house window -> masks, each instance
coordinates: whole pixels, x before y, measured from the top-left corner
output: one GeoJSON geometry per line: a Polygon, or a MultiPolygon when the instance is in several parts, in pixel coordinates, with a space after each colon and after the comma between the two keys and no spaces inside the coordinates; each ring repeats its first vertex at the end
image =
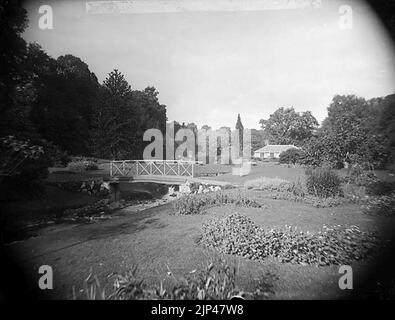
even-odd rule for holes
{"type": "Polygon", "coordinates": [[[274,158],[274,153],[272,152],[270,152],[270,158],[274,158]]]}

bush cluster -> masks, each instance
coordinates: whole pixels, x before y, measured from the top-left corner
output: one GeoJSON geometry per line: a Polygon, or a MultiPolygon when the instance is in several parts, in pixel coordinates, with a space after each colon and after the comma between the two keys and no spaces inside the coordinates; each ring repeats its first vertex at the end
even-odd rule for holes
{"type": "MultiPolygon", "coordinates": [[[[300,180],[289,182],[289,181],[277,178],[272,178],[262,177],[254,180],[246,181],[244,185],[245,188],[250,189],[252,188],[256,190],[263,191],[268,191],[264,195],[273,199],[284,200],[299,202],[303,202],[311,205],[317,207],[332,207],[340,205],[347,200],[342,197],[335,196],[333,197],[327,197],[325,198],[305,193],[305,187],[300,180]]],[[[250,194],[247,196],[251,197],[254,196],[250,194]]]]}
{"type": "Polygon", "coordinates": [[[282,152],[279,157],[279,162],[283,164],[297,164],[301,162],[301,161],[304,157],[305,156],[303,151],[299,149],[293,148],[287,150],[282,152]]]}
{"type": "Polygon", "coordinates": [[[306,180],[306,187],[309,194],[324,198],[329,197],[342,196],[341,184],[341,180],[337,174],[330,169],[322,168],[317,168],[315,169],[310,169],[306,170],[307,179],[306,180]]]}
{"type": "Polygon", "coordinates": [[[289,182],[289,181],[277,178],[272,178],[262,177],[254,180],[246,181],[244,185],[247,189],[251,188],[268,192],[267,196],[273,199],[284,200],[299,202],[303,202],[311,205],[317,207],[332,207],[337,206],[344,203],[345,199],[337,196],[325,198],[305,193],[305,187],[300,180],[289,182]]]}
{"type": "Polygon", "coordinates": [[[192,194],[183,196],[177,200],[173,202],[174,213],[178,214],[187,215],[202,214],[210,207],[220,205],[233,205],[238,206],[260,208],[264,205],[239,193],[228,193],[221,191],[218,192],[207,193],[201,194],[192,194]]]}
{"type": "Polygon", "coordinates": [[[262,260],[268,257],[273,257],[285,262],[305,265],[307,264],[320,266],[349,264],[353,260],[362,259],[370,255],[378,244],[378,238],[373,234],[362,232],[355,226],[344,228],[329,228],[325,227],[317,233],[299,232],[292,228],[264,230],[256,225],[247,217],[238,213],[234,213],[227,217],[207,221],[203,226],[203,233],[199,243],[206,247],[216,249],[223,253],[241,256],[250,259],[262,260]]]}

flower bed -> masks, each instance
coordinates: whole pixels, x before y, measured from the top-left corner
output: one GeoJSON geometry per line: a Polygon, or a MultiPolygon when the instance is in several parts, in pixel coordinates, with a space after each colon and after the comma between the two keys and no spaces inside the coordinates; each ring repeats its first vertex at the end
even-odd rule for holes
{"type": "Polygon", "coordinates": [[[265,230],[259,227],[247,217],[238,213],[234,213],[227,217],[219,219],[212,219],[204,223],[202,236],[199,242],[203,246],[216,249],[222,253],[242,256],[249,259],[262,260],[268,257],[274,257],[283,262],[306,265],[315,265],[320,266],[349,264],[354,260],[359,260],[367,257],[373,253],[379,241],[375,234],[363,232],[357,226],[328,228],[324,226],[322,230],[316,233],[298,232],[292,228],[265,230]]]}
{"type": "Polygon", "coordinates": [[[333,207],[344,203],[348,200],[338,196],[324,197],[308,194],[305,190],[305,188],[300,180],[295,182],[291,182],[283,179],[275,178],[262,177],[257,179],[246,181],[244,185],[245,188],[265,192],[265,196],[273,199],[286,200],[306,203],[316,207],[333,207]]]}
{"type": "Polygon", "coordinates": [[[347,199],[340,197],[330,197],[324,198],[311,195],[300,196],[293,194],[289,192],[274,192],[269,194],[270,198],[281,200],[286,200],[298,202],[303,202],[311,205],[318,208],[322,208],[333,207],[346,203],[347,199]]]}
{"type": "Polygon", "coordinates": [[[186,195],[175,201],[173,205],[174,213],[177,214],[187,215],[200,214],[204,214],[206,209],[213,206],[222,205],[231,205],[247,207],[259,208],[264,207],[264,204],[260,203],[245,196],[239,193],[233,192],[223,192],[219,191],[219,192],[186,195]]]}
{"type": "Polygon", "coordinates": [[[366,198],[361,201],[361,206],[362,210],[365,214],[381,216],[391,216],[389,217],[395,216],[395,192],[388,195],[370,196],[366,198]]]}

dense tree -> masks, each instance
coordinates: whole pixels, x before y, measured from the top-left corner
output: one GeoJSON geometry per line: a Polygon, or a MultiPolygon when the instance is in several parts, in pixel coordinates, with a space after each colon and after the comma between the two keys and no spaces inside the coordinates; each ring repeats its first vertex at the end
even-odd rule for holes
{"type": "Polygon", "coordinates": [[[150,142],[144,143],[142,138],[144,133],[147,129],[155,128],[160,130],[164,137],[166,130],[166,122],[167,118],[166,113],[166,106],[160,103],[158,97],[159,92],[153,87],[146,87],[143,91],[133,90],[131,97],[131,102],[135,111],[135,115],[137,118],[136,137],[137,137],[135,153],[141,158],[144,148],[150,142]]]}
{"type": "MultiPolygon", "coordinates": [[[[154,87],[148,87],[142,91],[132,91],[131,87],[120,72],[115,70],[109,74],[103,84],[100,102],[94,109],[93,134],[93,149],[96,156],[103,157],[137,159],[142,157],[144,146],[150,142],[144,143],[143,139],[144,132],[148,129],[155,128],[160,130],[164,134],[166,130],[166,106],[159,103],[158,98],[158,93],[154,87]]],[[[175,127],[179,127],[178,123],[175,127]]]]}
{"type": "Polygon", "coordinates": [[[252,152],[257,150],[265,146],[265,141],[267,138],[265,134],[264,130],[251,129],[251,146],[252,152]]]}
{"type": "Polygon", "coordinates": [[[386,96],[386,97],[377,101],[369,101],[377,108],[380,113],[378,120],[378,129],[380,133],[386,138],[386,144],[385,146],[391,156],[391,161],[395,161],[395,94],[386,96]]]}
{"type": "Polygon", "coordinates": [[[336,95],[333,99],[328,109],[328,114],[317,134],[306,146],[305,150],[310,163],[315,164],[319,164],[325,162],[333,166],[340,167],[346,162],[351,163],[368,164],[375,167],[383,166],[389,160],[388,143],[388,137],[379,130],[379,123],[380,115],[382,111],[378,104],[381,100],[376,99],[369,101],[354,95],[336,95]]]}
{"type": "Polygon", "coordinates": [[[87,155],[89,154],[91,118],[93,107],[98,103],[99,93],[99,85],[96,77],[89,69],[87,65],[78,58],[71,55],[62,56],[55,60],[51,58],[37,45],[30,45],[29,50],[30,60],[32,64],[33,73],[37,75],[35,82],[36,96],[37,96],[32,108],[32,120],[40,135],[44,138],[54,143],[71,154],[87,155]]]}
{"type": "Polygon", "coordinates": [[[259,123],[260,123],[265,135],[266,135],[272,144],[290,144],[301,145],[311,137],[314,131],[319,126],[317,121],[310,111],[302,112],[300,113],[295,111],[293,107],[289,108],[285,108],[281,107],[271,114],[268,120],[261,119],[259,123]]]}
{"type": "Polygon", "coordinates": [[[94,150],[94,154],[99,157],[124,158],[135,158],[138,147],[137,134],[138,122],[136,109],[132,105],[132,91],[130,86],[121,73],[115,68],[104,81],[101,97],[101,103],[94,109],[94,128],[93,132],[94,150]]]}
{"type": "Polygon", "coordinates": [[[238,140],[239,152],[239,156],[242,157],[243,155],[243,135],[244,127],[241,121],[240,113],[239,115],[238,113],[237,121],[235,127],[237,131],[238,129],[238,140]]]}
{"type": "Polygon", "coordinates": [[[198,160],[197,156],[198,154],[198,128],[196,124],[192,122],[186,125],[186,128],[191,130],[194,134],[195,140],[195,148],[194,150],[195,158],[191,160],[198,160]]]}
{"type": "Polygon", "coordinates": [[[23,83],[23,79],[25,74],[24,68],[24,64],[26,53],[26,43],[21,36],[27,25],[27,15],[26,10],[22,8],[20,1],[7,0],[0,3],[0,83],[0,119],[5,120],[5,112],[14,106],[14,96],[19,86],[23,83]]]}

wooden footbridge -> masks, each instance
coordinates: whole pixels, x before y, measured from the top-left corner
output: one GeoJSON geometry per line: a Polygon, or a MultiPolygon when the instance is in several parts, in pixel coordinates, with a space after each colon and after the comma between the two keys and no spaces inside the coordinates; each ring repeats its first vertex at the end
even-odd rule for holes
{"type": "Polygon", "coordinates": [[[204,179],[195,176],[195,168],[199,163],[194,161],[176,160],[119,160],[110,162],[110,180],[114,182],[120,181],[133,182],[150,182],[174,185],[183,184],[188,181],[191,182],[205,183],[213,185],[227,185],[230,183],[223,181],[219,181],[204,179]]]}
{"type": "Polygon", "coordinates": [[[198,163],[194,161],[176,160],[118,160],[110,162],[110,182],[111,192],[116,199],[119,194],[120,182],[136,183],[137,182],[149,182],[172,185],[181,185],[186,183],[187,181],[191,183],[193,182],[224,186],[229,184],[228,182],[203,179],[194,177],[195,167],[198,163]]]}
{"type": "Polygon", "coordinates": [[[194,161],[174,160],[119,160],[119,161],[110,161],[110,174],[111,180],[142,182],[154,182],[168,184],[182,184],[194,178],[194,167],[195,163],[194,161]]]}

